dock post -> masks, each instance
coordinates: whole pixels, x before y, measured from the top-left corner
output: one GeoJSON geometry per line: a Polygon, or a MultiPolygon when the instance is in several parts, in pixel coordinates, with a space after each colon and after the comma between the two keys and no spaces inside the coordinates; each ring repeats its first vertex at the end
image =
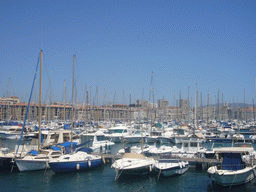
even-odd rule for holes
{"type": "Polygon", "coordinates": [[[196,169],[198,169],[202,170],[202,163],[200,162],[196,162],[196,169]]]}

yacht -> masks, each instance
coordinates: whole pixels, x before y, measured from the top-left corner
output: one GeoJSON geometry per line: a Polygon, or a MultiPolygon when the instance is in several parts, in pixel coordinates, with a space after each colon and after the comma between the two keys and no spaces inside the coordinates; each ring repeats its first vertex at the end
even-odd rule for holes
{"type": "Polygon", "coordinates": [[[87,147],[91,148],[95,154],[96,153],[100,154],[103,153],[109,153],[111,149],[111,148],[115,143],[111,141],[109,141],[107,137],[106,137],[104,132],[100,130],[99,131],[92,133],[85,133],[81,135],[81,138],[82,142],[91,140],[93,142],[88,143],[87,147]]]}
{"type": "Polygon", "coordinates": [[[128,136],[130,133],[129,134],[129,129],[128,127],[121,124],[117,124],[119,125],[116,125],[116,127],[112,127],[108,129],[108,133],[104,135],[108,138],[108,139],[115,143],[118,143],[122,141],[124,137],[124,136],[128,136]]]}

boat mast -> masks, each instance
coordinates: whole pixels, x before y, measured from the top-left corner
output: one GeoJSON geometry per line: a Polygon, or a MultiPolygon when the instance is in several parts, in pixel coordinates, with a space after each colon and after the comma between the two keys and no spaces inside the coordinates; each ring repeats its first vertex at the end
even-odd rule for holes
{"type": "Polygon", "coordinates": [[[194,126],[195,126],[194,130],[193,135],[195,135],[195,130],[197,127],[197,107],[198,103],[197,105],[198,100],[198,96],[197,87],[197,83],[196,85],[196,92],[195,105],[195,115],[194,120],[195,118],[194,126]]]}
{"type": "Polygon", "coordinates": [[[210,113],[209,108],[209,91],[208,89],[207,100],[207,127],[209,127],[209,111],[210,113]]]}
{"type": "Polygon", "coordinates": [[[152,128],[154,121],[153,114],[154,116],[154,90],[153,75],[153,71],[152,71],[151,86],[152,95],[153,99],[153,104],[151,114],[151,124],[150,137],[152,134],[153,128],[152,128]]]}
{"type": "Polygon", "coordinates": [[[74,84],[75,68],[75,57],[77,56],[73,55],[73,72],[72,87],[72,113],[71,117],[72,117],[71,123],[72,121],[71,128],[71,155],[73,152],[73,133],[74,117],[74,113],[73,115],[74,111],[74,84]]]}
{"type": "Polygon", "coordinates": [[[42,111],[41,107],[42,97],[42,61],[43,53],[41,49],[40,54],[40,73],[39,88],[39,115],[38,122],[39,126],[38,145],[38,152],[41,148],[41,123],[42,111]]]}
{"type": "Polygon", "coordinates": [[[189,85],[188,88],[188,95],[187,100],[188,104],[187,111],[187,124],[189,124],[190,120],[190,110],[189,97],[189,85]]]}
{"type": "Polygon", "coordinates": [[[7,102],[7,113],[6,120],[9,125],[10,119],[10,77],[8,83],[8,87],[7,102]]]}
{"type": "Polygon", "coordinates": [[[34,104],[34,110],[33,117],[33,121],[35,121],[35,117],[36,107],[36,77],[35,79],[35,91],[34,104]]]}
{"type": "Polygon", "coordinates": [[[63,115],[64,122],[65,124],[66,118],[66,82],[64,79],[64,117],[63,115]]]}

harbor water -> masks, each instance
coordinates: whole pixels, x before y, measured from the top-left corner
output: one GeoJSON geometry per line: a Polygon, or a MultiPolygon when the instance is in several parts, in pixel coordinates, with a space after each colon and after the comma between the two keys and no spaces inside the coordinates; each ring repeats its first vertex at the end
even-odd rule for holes
{"type": "MultiPolygon", "coordinates": [[[[63,173],[55,174],[52,170],[48,170],[25,172],[18,172],[0,173],[0,191],[18,191],[30,192],[39,191],[46,192],[55,191],[62,191],[67,192],[74,191],[78,192],[83,191],[124,191],[177,191],[181,192],[196,191],[240,191],[256,192],[256,179],[244,185],[227,187],[222,187],[212,182],[208,177],[206,167],[202,169],[197,169],[194,167],[190,167],[188,172],[183,175],[165,178],[156,176],[155,174],[144,176],[122,176],[116,180],[115,179],[116,174],[110,163],[109,164],[103,165],[95,169],[81,172],[63,173]]],[[[3,144],[7,147],[12,148],[16,143],[6,139],[3,144]]],[[[112,154],[116,153],[118,149],[122,148],[123,144],[116,144],[112,149],[112,154]]]]}

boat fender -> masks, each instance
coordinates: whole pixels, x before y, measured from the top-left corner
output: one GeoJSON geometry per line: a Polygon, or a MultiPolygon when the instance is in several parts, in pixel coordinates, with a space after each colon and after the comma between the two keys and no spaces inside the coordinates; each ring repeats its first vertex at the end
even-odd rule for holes
{"type": "Polygon", "coordinates": [[[149,170],[150,168],[150,172],[152,172],[152,165],[150,165],[149,170]]]}
{"type": "Polygon", "coordinates": [[[79,170],[80,168],[79,162],[77,165],[76,163],[76,169],[79,170]]]}
{"type": "Polygon", "coordinates": [[[91,167],[91,162],[92,161],[88,160],[88,166],[91,167]]]}
{"type": "Polygon", "coordinates": [[[182,163],[180,161],[179,164],[180,168],[182,168],[182,163]]]}
{"type": "Polygon", "coordinates": [[[183,167],[186,167],[184,162],[182,162],[183,167]]]}

